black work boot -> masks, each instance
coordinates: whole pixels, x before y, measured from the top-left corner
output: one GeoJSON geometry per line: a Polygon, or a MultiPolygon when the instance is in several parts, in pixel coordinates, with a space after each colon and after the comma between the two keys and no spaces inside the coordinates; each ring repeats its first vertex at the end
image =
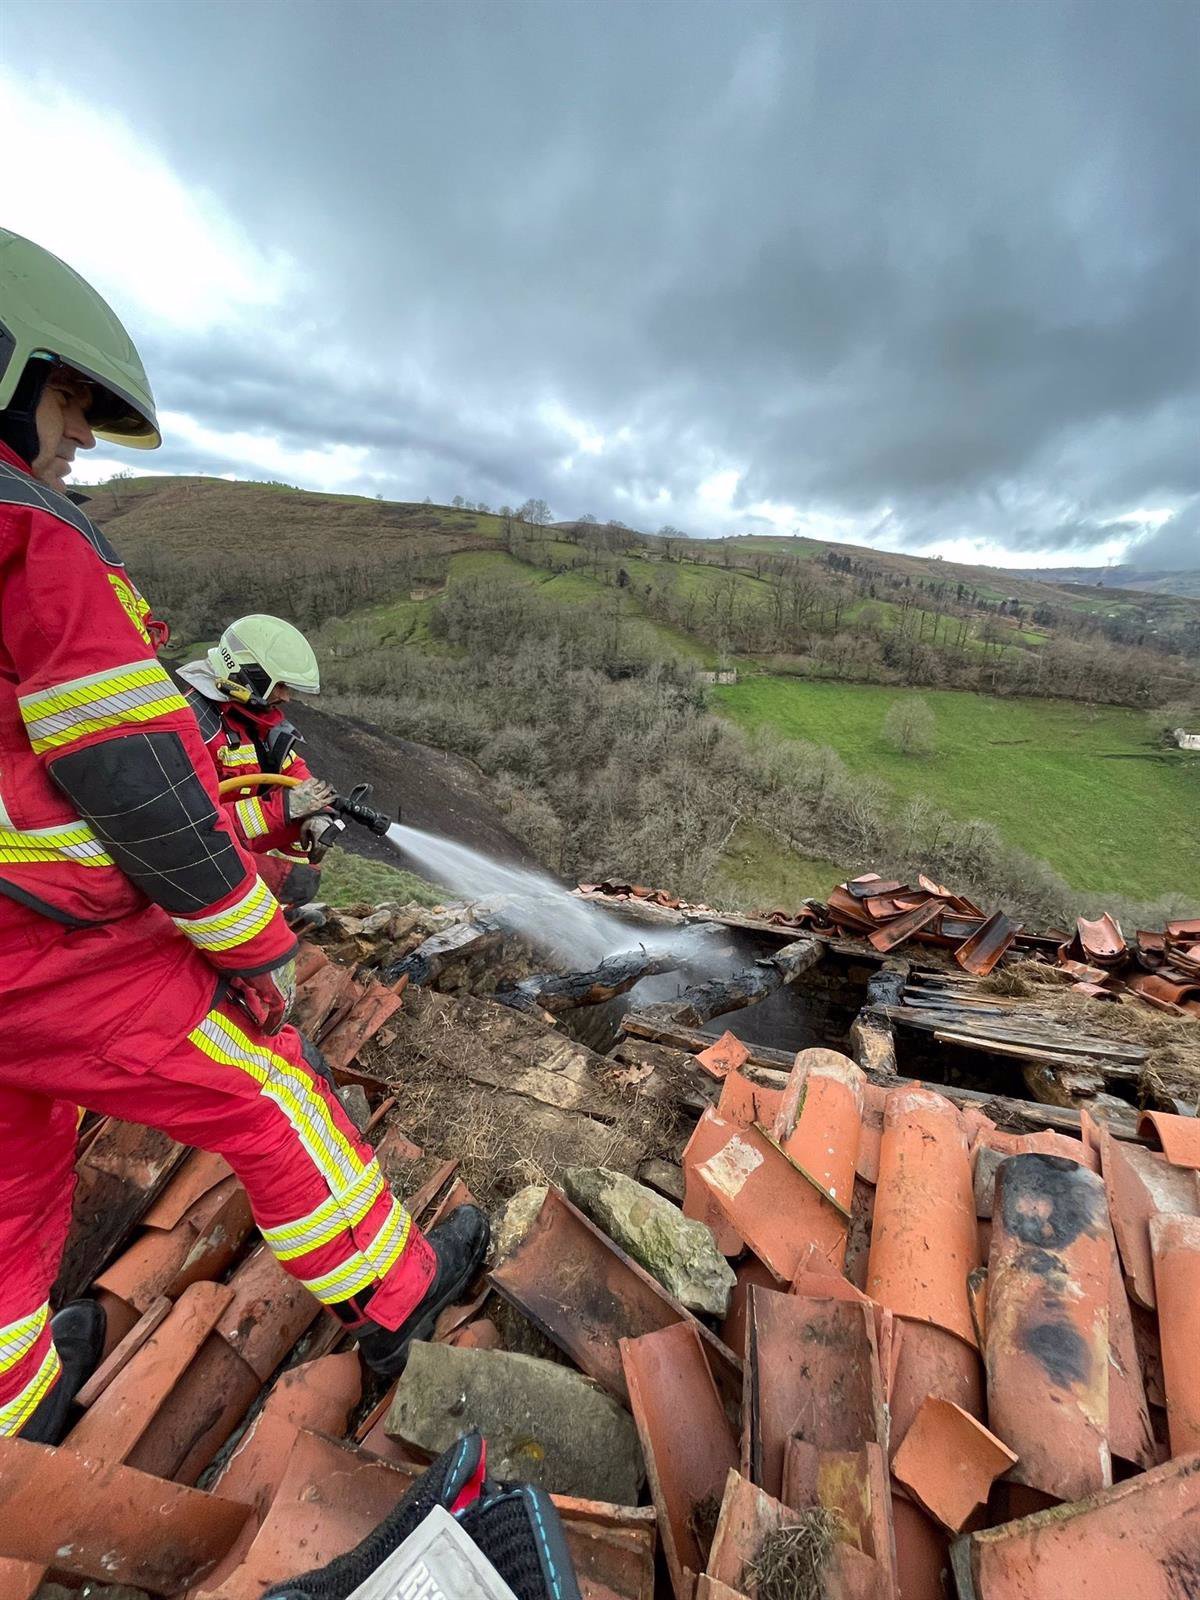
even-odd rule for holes
{"type": "Polygon", "coordinates": [[[75,1396],[98,1366],[103,1353],[106,1331],[106,1311],[94,1300],[80,1299],[67,1304],[50,1319],[51,1335],[61,1363],[61,1372],[54,1385],[38,1404],[19,1436],[24,1440],[46,1444],[56,1444],[62,1441],[74,1419],[72,1409],[75,1396]]]}
{"type": "Polygon", "coordinates": [[[437,1258],[437,1270],[424,1296],[400,1327],[393,1331],[367,1321],[357,1339],[364,1361],[373,1371],[385,1377],[397,1377],[403,1370],[412,1341],[429,1339],[440,1313],[459,1298],[480,1270],[490,1241],[490,1225],[483,1210],[467,1203],[456,1208],[426,1236],[437,1258]]]}

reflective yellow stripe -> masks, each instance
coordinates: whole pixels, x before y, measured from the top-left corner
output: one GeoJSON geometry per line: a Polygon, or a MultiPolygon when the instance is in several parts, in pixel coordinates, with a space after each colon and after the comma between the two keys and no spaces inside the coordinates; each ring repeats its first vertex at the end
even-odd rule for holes
{"type": "Polygon", "coordinates": [[[257,765],[257,752],[252,745],[224,746],[218,753],[218,758],[224,766],[236,766],[257,765]]]}
{"type": "Polygon", "coordinates": [[[48,828],[29,830],[18,830],[8,827],[0,827],[0,863],[69,863],[86,867],[106,867],[116,865],[104,845],[83,821],[48,828]]]}
{"type": "MultiPolygon", "coordinates": [[[[375,1159],[365,1162],[335,1123],[327,1102],[315,1091],[306,1072],[251,1038],[219,1011],[213,1011],[189,1036],[189,1041],[211,1059],[248,1073],[283,1111],[330,1190],[330,1197],[297,1222],[263,1230],[263,1237],[281,1261],[293,1260],[329,1243],[360,1222],[387,1187],[375,1159]]],[[[327,1274],[303,1282],[323,1303],[336,1304],[386,1276],[403,1252],[411,1234],[412,1220],[405,1208],[393,1199],[389,1217],[369,1244],[355,1249],[347,1260],[327,1274]]]]}
{"type": "Polygon", "coordinates": [[[407,1244],[411,1230],[411,1217],[397,1201],[390,1217],[370,1245],[330,1272],[315,1278],[302,1280],[306,1288],[324,1304],[335,1304],[350,1298],[361,1290],[384,1278],[399,1258],[407,1244]]]}
{"type": "Polygon", "coordinates": [[[262,879],[257,880],[235,904],[221,912],[195,918],[175,917],[173,921],[199,949],[223,951],[251,941],[269,926],[278,909],[276,900],[262,879]]]}
{"type": "Polygon", "coordinates": [[[129,724],[139,724],[189,708],[162,667],[156,661],[140,661],[59,684],[53,688],[20,697],[20,709],[33,750],[39,754],[65,746],[94,733],[129,724]]]}
{"type": "Polygon", "coordinates": [[[29,1419],[40,1401],[53,1385],[62,1369],[57,1350],[51,1343],[38,1370],[28,1384],[10,1401],[0,1409],[0,1437],[17,1435],[29,1419]]]}
{"type": "Polygon", "coordinates": [[[297,1132],[304,1147],[334,1196],[356,1183],[366,1171],[377,1168],[374,1160],[365,1163],[333,1120],[328,1104],[313,1088],[309,1076],[266,1047],[255,1043],[219,1011],[212,1011],[188,1037],[191,1042],[211,1059],[249,1073],[262,1087],[263,1093],[276,1102],[297,1132]]]}
{"type": "Polygon", "coordinates": [[[234,810],[247,839],[260,837],[271,831],[270,824],[267,819],[261,802],[256,796],[235,802],[234,810]]]}
{"type": "Polygon", "coordinates": [[[383,1172],[373,1163],[365,1168],[359,1180],[348,1189],[335,1193],[306,1216],[290,1224],[262,1230],[263,1238],[280,1260],[289,1260],[327,1244],[348,1228],[361,1222],[386,1189],[383,1172]]]}
{"type": "Polygon", "coordinates": [[[0,1328],[0,1373],[7,1371],[15,1365],[33,1348],[46,1324],[49,1314],[48,1304],[43,1304],[29,1315],[0,1328]]]}

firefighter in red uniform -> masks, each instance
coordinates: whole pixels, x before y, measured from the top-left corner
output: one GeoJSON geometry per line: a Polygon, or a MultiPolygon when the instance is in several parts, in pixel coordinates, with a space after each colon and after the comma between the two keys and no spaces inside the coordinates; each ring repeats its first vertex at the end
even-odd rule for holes
{"type": "Polygon", "coordinates": [[[310,644],[296,627],[280,618],[254,613],[231,624],[205,659],[191,662],[176,671],[221,781],[271,772],[296,778],[298,787],[247,787],[224,798],[228,820],[239,841],[256,856],[259,872],[284,907],[297,906],[316,897],[320,860],[341,829],[328,809],[335,791],[311,773],[298,748],[302,740],[282,709],[293,693],[316,694],[320,688],[319,666],[310,644]]]}
{"type": "Polygon", "coordinates": [[[415,1227],[319,1073],[320,1059],[285,1022],[293,987],[295,938],[218,806],[212,765],[192,712],[155,657],[146,623],[148,609],[110,543],[62,490],[76,450],[92,448],[96,436],[147,449],[160,443],[149,384],[129,337],[107,304],[63,262],[26,240],[0,229],[0,1149],[0,1433],[53,1443],[64,1434],[73,1396],[103,1343],[103,1314],[88,1300],[52,1311],[48,1301],[69,1223],[78,1107],[150,1125],[186,1143],[222,1154],[243,1182],[262,1235],[281,1263],[356,1332],[365,1361],[384,1375],[401,1369],[412,1337],[428,1337],[437,1314],[472,1278],[486,1250],[487,1220],[475,1207],[461,1207],[425,1239],[415,1227]]]}

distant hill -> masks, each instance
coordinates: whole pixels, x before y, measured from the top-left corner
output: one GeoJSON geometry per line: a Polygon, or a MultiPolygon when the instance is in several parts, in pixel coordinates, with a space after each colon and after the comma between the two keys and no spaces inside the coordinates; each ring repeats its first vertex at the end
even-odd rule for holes
{"type": "Polygon", "coordinates": [[[1021,577],[1055,585],[1079,585],[1126,591],[1139,591],[1200,599],[1200,569],[1173,571],[1142,570],[1127,564],[1105,567],[1079,567],[1014,569],[1021,577]]]}
{"type": "MultiPolygon", "coordinates": [[[[300,490],[285,485],[211,478],[165,476],[121,479],[89,489],[88,513],[105,528],[129,561],[146,552],[245,557],[254,553],[315,563],[433,554],[450,557],[461,552],[495,550],[505,536],[505,519],[496,513],[300,490]]],[[[618,531],[644,557],[730,568],[761,577],[768,562],[790,556],[822,563],[850,562],[862,573],[877,574],[890,585],[964,587],[983,611],[1014,602],[1027,611],[1061,608],[1099,615],[1128,613],[1133,623],[1161,628],[1183,619],[1200,619],[1200,574],[1135,574],[1128,568],[1003,569],[799,537],[748,535],[718,541],[618,531]]],[[[607,528],[567,522],[543,529],[518,526],[522,537],[585,540],[607,528]]]]}

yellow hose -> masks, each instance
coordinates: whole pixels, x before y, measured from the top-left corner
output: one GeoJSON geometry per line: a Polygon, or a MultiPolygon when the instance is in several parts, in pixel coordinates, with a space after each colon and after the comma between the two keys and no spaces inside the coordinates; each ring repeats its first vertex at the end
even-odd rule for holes
{"type": "Polygon", "coordinates": [[[269,786],[292,787],[298,786],[302,780],[285,774],[265,773],[257,773],[239,777],[231,777],[218,782],[218,793],[222,796],[236,792],[244,788],[269,786]]]}

